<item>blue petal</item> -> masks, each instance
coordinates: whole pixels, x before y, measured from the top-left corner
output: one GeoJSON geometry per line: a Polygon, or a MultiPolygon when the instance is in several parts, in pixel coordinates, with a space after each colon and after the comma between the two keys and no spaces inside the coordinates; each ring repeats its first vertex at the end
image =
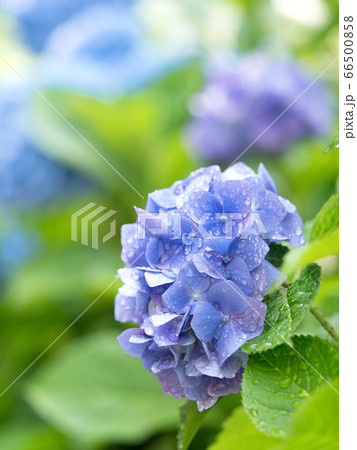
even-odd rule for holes
{"type": "Polygon", "coordinates": [[[151,238],[147,244],[146,255],[148,261],[151,267],[161,269],[166,272],[171,272],[177,275],[181,268],[185,266],[188,262],[185,252],[185,247],[179,242],[171,240],[162,240],[154,238],[151,238]]]}
{"type": "Polygon", "coordinates": [[[204,240],[203,244],[204,252],[208,254],[207,255],[211,253],[210,250],[212,250],[225,257],[228,253],[229,246],[231,242],[231,240],[224,237],[216,236],[218,237],[212,237],[204,240]]]}
{"type": "Polygon", "coordinates": [[[136,312],[136,296],[137,292],[135,288],[125,285],[119,289],[117,294],[115,298],[115,320],[123,323],[127,322],[131,322],[138,323],[138,318],[136,312]]]}
{"type": "Polygon", "coordinates": [[[244,293],[249,294],[253,288],[253,284],[250,272],[249,272],[247,264],[239,257],[235,257],[226,267],[225,272],[225,278],[233,282],[240,288],[241,288],[244,293]]]}
{"type": "Polygon", "coordinates": [[[142,361],[145,368],[149,371],[155,374],[160,371],[175,368],[177,365],[177,359],[174,355],[169,349],[165,348],[157,348],[152,350],[148,349],[143,353],[142,357],[142,361]]]}
{"type": "Polygon", "coordinates": [[[153,287],[160,286],[166,284],[172,283],[174,280],[168,277],[160,271],[150,271],[146,270],[145,273],[145,277],[147,284],[148,282],[149,287],[153,287]]]}
{"type": "Polygon", "coordinates": [[[258,212],[260,218],[267,232],[269,232],[277,228],[278,226],[283,220],[286,215],[286,210],[282,203],[276,195],[270,191],[264,190],[259,196],[259,198],[254,199],[254,205],[253,207],[256,212],[258,212]]]}
{"type": "Polygon", "coordinates": [[[214,252],[203,255],[199,253],[193,255],[192,260],[195,266],[199,272],[206,274],[213,278],[218,279],[225,279],[225,269],[222,256],[214,252]]]}
{"type": "Polygon", "coordinates": [[[220,397],[240,392],[242,385],[242,379],[244,370],[242,367],[236,374],[234,378],[225,378],[221,379],[217,378],[212,379],[207,391],[209,395],[215,397],[220,397]]]}
{"type": "Polygon", "coordinates": [[[221,182],[217,189],[219,195],[221,199],[223,207],[223,211],[227,213],[233,213],[242,214],[242,220],[249,214],[251,205],[251,196],[250,185],[247,181],[243,180],[234,180],[230,181],[221,182]]]}
{"type": "Polygon", "coordinates": [[[260,163],[259,166],[258,170],[258,174],[264,185],[266,189],[276,194],[278,193],[277,190],[275,183],[269,172],[268,172],[263,163],[260,163]]]}
{"type": "Polygon", "coordinates": [[[258,236],[253,235],[249,235],[243,239],[236,238],[232,243],[229,249],[229,253],[238,256],[243,259],[247,265],[249,270],[250,271],[254,270],[262,262],[269,250],[269,246],[265,242],[263,239],[258,236]]]}
{"type": "Polygon", "coordinates": [[[214,165],[207,167],[201,168],[191,173],[189,177],[185,181],[185,195],[188,200],[189,195],[190,196],[192,192],[201,191],[209,191],[214,181],[218,179],[221,174],[220,166],[214,165]]]}
{"type": "Polygon", "coordinates": [[[177,315],[179,314],[167,313],[160,313],[162,312],[155,314],[151,314],[150,318],[145,319],[144,324],[146,323],[145,327],[144,328],[147,334],[151,335],[156,332],[154,331],[156,330],[158,331],[167,329],[169,324],[175,319],[181,316],[177,315]]]}
{"type": "Polygon", "coordinates": [[[150,300],[150,294],[139,291],[137,291],[136,300],[136,308],[135,313],[140,316],[140,324],[142,321],[142,317],[147,311],[147,306],[150,300]]]}
{"type": "Polygon", "coordinates": [[[218,309],[221,312],[223,320],[223,316],[228,315],[233,312],[235,313],[242,312],[249,306],[249,304],[246,299],[246,297],[242,290],[231,281],[220,281],[215,284],[210,288],[208,296],[210,300],[218,309]]]}
{"type": "Polygon", "coordinates": [[[253,289],[251,293],[249,295],[256,298],[261,299],[263,299],[265,291],[267,290],[267,274],[264,263],[267,262],[264,260],[261,265],[260,265],[255,269],[251,272],[251,277],[253,285],[253,289]]]}
{"type": "Polygon", "coordinates": [[[247,338],[247,334],[240,330],[237,325],[234,321],[230,321],[223,326],[221,333],[217,341],[214,346],[218,356],[218,360],[220,365],[221,365],[246,342],[247,338]]]}
{"type": "Polygon", "coordinates": [[[210,278],[202,274],[197,270],[193,264],[188,265],[188,266],[181,270],[177,279],[176,283],[180,283],[183,286],[189,286],[193,294],[201,294],[205,292],[209,288],[210,284],[210,278]]]}
{"type": "Polygon", "coordinates": [[[296,212],[292,214],[287,214],[286,216],[276,231],[271,233],[272,239],[284,240],[288,240],[291,245],[297,247],[303,246],[305,242],[303,237],[302,228],[303,224],[299,214],[296,212]]]}
{"type": "Polygon", "coordinates": [[[172,209],[176,207],[177,197],[170,189],[160,189],[162,190],[157,190],[153,192],[148,195],[148,200],[145,208],[148,212],[153,213],[157,213],[161,211],[166,211],[172,209]]]}
{"type": "Polygon", "coordinates": [[[121,346],[125,352],[133,356],[137,357],[141,357],[144,352],[152,342],[152,338],[145,335],[144,330],[137,328],[132,329],[128,329],[126,330],[118,336],[118,341],[121,346]]]}
{"type": "Polygon", "coordinates": [[[122,252],[121,257],[124,262],[128,265],[133,266],[143,266],[148,265],[145,256],[145,252],[146,240],[138,239],[138,224],[126,224],[121,227],[121,236],[122,252]]]}
{"type": "Polygon", "coordinates": [[[144,270],[136,268],[123,268],[118,270],[118,274],[121,280],[126,284],[142,292],[149,292],[149,288],[144,275],[144,270]]]}
{"type": "Polygon", "coordinates": [[[164,250],[163,249],[163,243],[158,239],[154,238],[150,238],[147,243],[145,256],[148,262],[151,267],[156,267],[164,250]]]}
{"type": "Polygon", "coordinates": [[[185,208],[190,214],[190,216],[195,222],[199,222],[200,218],[205,214],[210,213],[220,213],[223,211],[222,206],[220,202],[214,195],[209,192],[201,191],[197,191],[192,193],[186,205],[185,204],[185,208]]]}
{"type": "Polygon", "coordinates": [[[185,286],[181,285],[176,282],[166,290],[162,297],[164,304],[170,308],[170,309],[176,313],[180,313],[184,312],[191,303],[193,299],[193,293],[189,286],[185,286]]]}
{"type": "Polygon", "coordinates": [[[283,280],[282,273],[275,267],[270,263],[268,261],[264,260],[262,264],[264,266],[266,273],[266,281],[265,290],[268,290],[279,285],[276,283],[282,282],[283,280]]]}
{"type": "MultiPolygon", "coordinates": [[[[185,387],[184,389],[186,397],[192,400],[200,403],[201,407],[206,408],[210,407],[216,403],[217,399],[210,396],[207,391],[210,381],[211,383],[211,378],[204,375],[200,377],[196,377],[200,379],[200,383],[196,386],[190,387],[185,387]]],[[[197,406],[199,407],[199,403],[197,406]]]]}
{"type": "Polygon", "coordinates": [[[197,336],[204,342],[209,342],[213,337],[215,332],[223,317],[221,312],[215,307],[210,303],[205,301],[201,301],[196,304],[193,317],[191,324],[192,328],[197,336]]]}
{"type": "Polygon", "coordinates": [[[264,322],[267,308],[265,304],[258,300],[253,298],[248,298],[249,306],[242,314],[235,316],[233,321],[238,329],[244,332],[248,337],[243,337],[248,340],[261,334],[263,330],[264,326],[264,322]]]}
{"type": "Polygon", "coordinates": [[[169,395],[173,397],[178,399],[186,396],[185,395],[184,391],[180,384],[178,376],[174,369],[167,369],[169,370],[164,370],[157,373],[156,375],[159,380],[164,394],[169,395]]]}
{"type": "Polygon", "coordinates": [[[186,311],[188,306],[195,300],[200,299],[208,289],[210,285],[210,278],[200,273],[193,264],[189,264],[180,271],[175,283],[166,290],[162,297],[164,303],[173,311],[179,313],[186,311]]]}
{"type": "Polygon", "coordinates": [[[295,208],[297,207],[288,200],[280,196],[278,196],[278,197],[280,201],[283,205],[287,213],[295,213],[297,208],[295,208]]]}
{"type": "Polygon", "coordinates": [[[213,352],[209,352],[209,354],[204,353],[193,360],[193,363],[197,369],[201,374],[219,378],[234,378],[236,374],[242,366],[243,360],[241,357],[242,353],[237,352],[225,361],[225,362],[221,367],[218,362],[218,358],[217,354],[213,352]]]}
{"type": "Polygon", "coordinates": [[[250,176],[254,176],[255,174],[253,170],[243,163],[242,162],[238,162],[233,165],[223,172],[222,177],[222,181],[233,180],[241,180],[246,178],[250,176]]]}

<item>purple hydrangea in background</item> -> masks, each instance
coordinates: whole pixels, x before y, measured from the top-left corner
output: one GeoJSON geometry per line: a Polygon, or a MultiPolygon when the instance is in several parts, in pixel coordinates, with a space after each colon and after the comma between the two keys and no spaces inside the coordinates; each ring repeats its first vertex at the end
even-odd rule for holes
{"type": "Polygon", "coordinates": [[[258,174],[239,161],[222,174],[218,165],[196,170],[185,180],[175,182],[170,188],[155,191],[149,195],[145,211],[137,208],[137,223],[124,225],[122,229],[122,257],[126,267],[117,271],[124,284],[119,290],[115,300],[115,319],[121,322],[133,322],[140,327],[125,330],[117,339],[127,353],[141,358],[146,369],[158,377],[164,393],[177,398],[186,397],[197,402],[199,410],[209,408],[222,396],[239,392],[247,355],[240,350],[242,345],[262,333],[267,306],[262,301],[264,294],[280,277],[280,272],[266,260],[270,242],[286,241],[295,246],[303,245],[302,222],[293,204],[278,195],[274,181],[263,165],[259,166],[258,174]]]}
{"type": "Polygon", "coordinates": [[[333,110],[329,94],[321,85],[320,81],[311,86],[273,125],[273,123],[297,98],[315,80],[306,70],[291,60],[269,58],[261,54],[253,54],[218,64],[210,68],[204,89],[190,99],[190,110],[192,117],[186,128],[186,135],[190,148],[206,160],[232,163],[250,145],[258,151],[273,153],[283,151],[288,144],[298,139],[327,133],[332,122],[333,110]],[[265,133],[263,130],[272,125],[265,133]]]}

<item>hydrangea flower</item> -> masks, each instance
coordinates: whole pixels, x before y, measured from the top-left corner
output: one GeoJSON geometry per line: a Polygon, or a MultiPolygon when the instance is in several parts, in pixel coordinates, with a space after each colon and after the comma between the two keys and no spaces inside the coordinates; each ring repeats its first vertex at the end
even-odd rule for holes
{"type": "Polygon", "coordinates": [[[96,4],[82,10],[67,21],[57,27],[49,37],[44,50],[44,59],[41,70],[46,87],[72,90],[89,95],[105,97],[117,96],[129,91],[137,90],[149,82],[181,64],[184,59],[178,52],[171,52],[162,45],[158,45],[149,36],[144,24],[134,9],[128,6],[108,4],[96,4]]]}
{"type": "Polygon", "coordinates": [[[212,66],[208,74],[206,83],[202,91],[193,96],[189,105],[192,118],[186,129],[186,135],[190,148],[206,160],[226,162],[230,163],[254,142],[253,147],[259,151],[272,153],[281,151],[290,143],[298,139],[314,136],[324,135],[329,129],[332,119],[332,106],[329,95],[320,82],[316,83],[285,112],[285,111],[313,81],[313,77],[302,67],[287,59],[271,59],[261,54],[252,54],[212,66]],[[273,124],[273,123],[284,111],[284,114],[273,124]]]}
{"type": "Polygon", "coordinates": [[[0,5],[3,9],[16,17],[19,24],[20,30],[27,45],[29,45],[33,51],[37,52],[41,51],[44,47],[48,38],[54,29],[54,28],[68,20],[86,7],[97,4],[103,4],[110,5],[119,4],[129,6],[134,0],[38,0],[1,0],[0,5]]]}
{"type": "Polygon", "coordinates": [[[30,208],[66,194],[70,194],[89,187],[89,182],[72,170],[48,158],[39,152],[30,139],[29,120],[27,112],[27,106],[29,102],[29,91],[18,85],[10,83],[4,85],[0,97],[0,119],[1,123],[0,136],[0,205],[4,206],[9,205],[19,208],[30,208]]]}
{"type": "Polygon", "coordinates": [[[40,235],[32,230],[27,230],[7,211],[0,209],[0,215],[1,219],[0,224],[0,293],[8,278],[11,277],[14,272],[39,252],[41,245],[40,235]]]}
{"type": "Polygon", "coordinates": [[[119,290],[115,300],[115,317],[118,321],[135,323],[139,327],[125,330],[117,339],[126,352],[141,359],[146,369],[158,377],[164,393],[177,398],[186,397],[197,402],[199,410],[210,408],[221,396],[239,392],[247,355],[241,351],[242,345],[262,333],[267,307],[262,301],[265,293],[280,277],[280,272],[265,259],[271,242],[288,242],[294,246],[303,246],[302,222],[295,206],[286,199],[279,196],[273,179],[261,163],[257,174],[240,161],[223,173],[217,165],[197,170],[184,180],[175,182],[170,188],[155,191],[149,194],[145,210],[137,208],[137,223],[123,225],[121,236],[124,267],[117,272],[124,284],[119,290]]]}
{"type": "Polygon", "coordinates": [[[0,0],[0,6],[14,16],[24,37],[24,41],[35,51],[41,54],[34,69],[34,77],[41,82],[40,89],[67,90],[106,100],[140,89],[157,78],[179,67],[192,57],[193,53],[182,47],[173,49],[157,38],[153,25],[146,21],[138,7],[140,1],[130,0],[51,0],[13,0],[2,5],[0,0]]]}

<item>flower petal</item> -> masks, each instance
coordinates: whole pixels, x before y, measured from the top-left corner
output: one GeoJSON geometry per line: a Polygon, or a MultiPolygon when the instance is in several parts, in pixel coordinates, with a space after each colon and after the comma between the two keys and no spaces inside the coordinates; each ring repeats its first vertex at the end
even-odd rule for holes
{"type": "Polygon", "coordinates": [[[261,237],[254,235],[249,235],[243,239],[244,238],[238,238],[234,240],[230,246],[229,251],[232,254],[239,256],[247,265],[250,272],[260,265],[263,260],[268,252],[269,251],[269,247],[261,237]]]}
{"type": "Polygon", "coordinates": [[[242,220],[246,217],[250,211],[251,203],[251,196],[250,185],[247,181],[243,180],[235,180],[229,181],[221,182],[217,189],[222,202],[223,207],[223,211],[227,213],[238,213],[242,214],[242,220]]]}
{"type": "Polygon", "coordinates": [[[121,346],[125,352],[133,356],[137,357],[141,357],[144,352],[149,346],[152,342],[152,338],[145,334],[144,330],[137,328],[132,329],[128,329],[126,330],[118,336],[118,341],[121,346]]]}
{"type": "Polygon", "coordinates": [[[218,326],[222,320],[222,313],[210,303],[205,301],[201,301],[196,304],[193,317],[191,324],[192,328],[199,339],[200,339],[204,342],[209,342],[213,337],[216,331],[218,326]]]}

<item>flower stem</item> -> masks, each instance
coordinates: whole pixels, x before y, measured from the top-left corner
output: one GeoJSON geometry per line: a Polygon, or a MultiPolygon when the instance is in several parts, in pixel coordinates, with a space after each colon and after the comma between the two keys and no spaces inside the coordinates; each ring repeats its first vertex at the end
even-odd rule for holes
{"type": "Polygon", "coordinates": [[[310,306],[310,311],[313,315],[320,323],[324,329],[328,332],[333,339],[337,342],[339,341],[339,334],[323,314],[319,308],[315,306],[310,306]]]}

